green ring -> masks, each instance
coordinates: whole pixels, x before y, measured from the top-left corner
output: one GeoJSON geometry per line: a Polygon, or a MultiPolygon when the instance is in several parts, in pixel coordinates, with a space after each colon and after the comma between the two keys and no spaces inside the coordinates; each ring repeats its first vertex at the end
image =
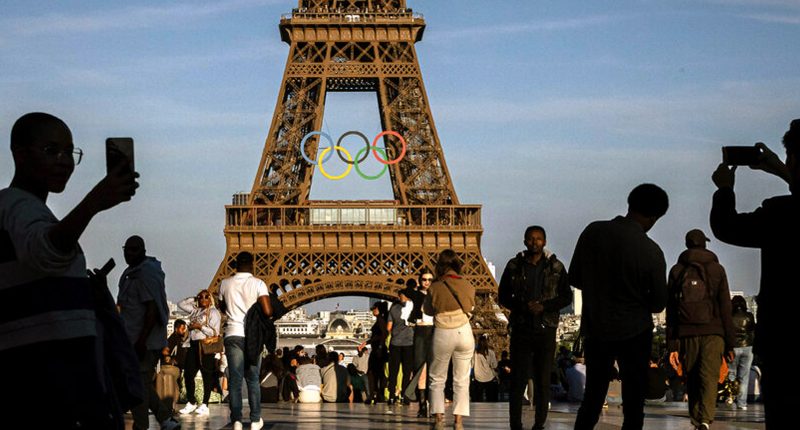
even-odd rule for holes
{"type": "MultiPolygon", "coordinates": [[[[385,174],[388,168],[388,164],[384,164],[382,170],[378,174],[374,176],[370,176],[366,175],[360,170],[359,163],[355,163],[355,168],[358,175],[367,180],[375,180],[379,178],[385,174]]],[[[384,148],[377,147],[373,148],[367,147],[359,150],[359,151],[356,155],[355,159],[359,159],[362,152],[368,151],[372,149],[381,153],[384,158],[388,157],[384,148]]]]}

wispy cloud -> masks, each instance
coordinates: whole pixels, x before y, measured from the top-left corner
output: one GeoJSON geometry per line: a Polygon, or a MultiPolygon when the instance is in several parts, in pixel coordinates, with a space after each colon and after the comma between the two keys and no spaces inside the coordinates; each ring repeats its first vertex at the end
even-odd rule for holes
{"type": "Polygon", "coordinates": [[[800,15],[793,15],[775,14],[764,13],[760,14],[752,14],[742,15],[743,18],[764,22],[770,23],[774,23],[794,25],[800,25],[800,15]]]}
{"type": "Polygon", "coordinates": [[[783,7],[787,8],[800,9],[800,3],[796,0],[705,0],[710,3],[726,5],[748,6],[761,7],[783,7]]]}
{"type": "Polygon", "coordinates": [[[11,18],[0,21],[10,34],[27,35],[95,32],[110,29],[131,29],[142,28],[169,23],[183,22],[245,9],[278,3],[279,0],[228,0],[208,3],[189,2],[157,6],[142,6],[132,7],[79,14],[57,14],[11,18]]]}
{"type": "Polygon", "coordinates": [[[685,142],[707,142],[706,138],[696,132],[705,128],[704,124],[715,124],[721,129],[766,121],[772,118],[790,118],[800,107],[795,93],[782,93],[779,89],[800,86],[800,80],[791,82],[748,82],[730,81],[702,89],[692,88],[672,91],[664,94],[602,96],[598,97],[565,97],[518,102],[504,99],[453,99],[438,103],[437,111],[440,120],[473,123],[511,124],[536,122],[545,123],[567,123],[612,132],[619,135],[664,137],[685,142]]]}
{"type": "Polygon", "coordinates": [[[507,23],[495,25],[436,31],[436,39],[447,38],[482,37],[488,35],[508,35],[538,32],[547,32],[571,30],[605,25],[624,19],[620,16],[602,15],[552,20],[540,20],[516,23],[507,23]]]}

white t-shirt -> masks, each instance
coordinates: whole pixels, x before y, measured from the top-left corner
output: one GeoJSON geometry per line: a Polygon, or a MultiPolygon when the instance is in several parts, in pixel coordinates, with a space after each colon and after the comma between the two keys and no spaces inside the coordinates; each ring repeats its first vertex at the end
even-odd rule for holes
{"type": "Polygon", "coordinates": [[[226,306],[226,314],[228,318],[224,331],[224,336],[245,336],[244,321],[247,312],[260,296],[268,296],[268,290],[266,284],[261,280],[246,272],[239,272],[233,276],[225,279],[221,282],[219,293],[220,300],[224,301],[226,306]]]}

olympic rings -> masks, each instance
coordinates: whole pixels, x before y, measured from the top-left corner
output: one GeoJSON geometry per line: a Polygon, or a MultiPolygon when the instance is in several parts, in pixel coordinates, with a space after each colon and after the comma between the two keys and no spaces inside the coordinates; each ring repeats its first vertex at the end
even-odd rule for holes
{"type": "Polygon", "coordinates": [[[357,173],[364,179],[373,181],[383,176],[388,169],[388,165],[399,163],[405,157],[407,150],[407,143],[400,133],[393,131],[383,131],[374,137],[371,145],[363,133],[351,130],[341,135],[335,145],[329,134],[319,131],[312,131],[304,136],[300,144],[300,154],[310,164],[317,164],[322,174],[330,180],[339,180],[349,175],[354,165],[357,173]],[[383,148],[377,146],[380,138],[389,135],[393,136],[399,139],[402,146],[399,156],[392,160],[387,160],[387,151],[383,148]],[[327,140],[330,146],[324,147],[320,153],[316,162],[306,155],[305,146],[307,140],[314,136],[319,136],[327,140]],[[334,149],[340,159],[348,165],[343,173],[335,176],[330,174],[323,168],[323,164],[329,160],[334,149]],[[367,159],[370,150],[377,161],[384,165],[383,169],[376,175],[370,176],[363,173],[358,165],[367,159]],[[365,147],[358,151],[354,160],[350,153],[341,145],[344,139],[351,135],[359,136],[365,143],[365,147]]]}

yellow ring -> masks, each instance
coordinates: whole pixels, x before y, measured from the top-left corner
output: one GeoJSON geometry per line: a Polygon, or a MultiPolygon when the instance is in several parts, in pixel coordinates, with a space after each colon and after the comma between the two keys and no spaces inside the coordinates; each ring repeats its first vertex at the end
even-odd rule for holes
{"type": "Polygon", "coordinates": [[[325,148],[320,154],[318,158],[318,166],[321,173],[327,178],[331,180],[338,180],[342,179],[348,175],[352,169],[354,164],[349,164],[345,171],[341,174],[337,176],[330,175],[324,170],[323,165],[323,159],[326,154],[330,151],[335,149],[344,153],[349,161],[353,161],[351,154],[344,148],[340,146],[336,145],[325,148]]]}

